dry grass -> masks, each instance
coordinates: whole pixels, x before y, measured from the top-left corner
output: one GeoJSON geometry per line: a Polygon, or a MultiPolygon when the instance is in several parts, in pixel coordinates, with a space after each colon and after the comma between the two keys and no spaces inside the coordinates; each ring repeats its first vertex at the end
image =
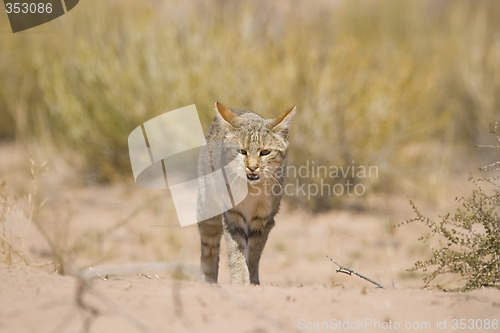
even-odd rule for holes
{"type": "MultiPolygon", "coordinates": [[[[0,262],[9,265],[23,264],[36,267],[48,266],[51,270],[63,275],[89,265],[93,265],[112,258],[119,254],[120,249],[119,245],[120,239],[114,235],[121,233],[134,234],[134,229],[128,225],[143,211],[150,210],[158,198],[149,198],[132,206],[130,210],[113,217],[104,227],[93,225],[75,227],[75,216],[81,221],[83,213],[76,214],[73,210],[80,200],[72,197],[66,198],[63,192],[70,190],[68,186],[62,192],[60,186],[56,189],[53,185],[47,184],[46,177],[55,177],[55,173],[50,170],[47,162],[40,163],[30,160],[30,172],[31,180],[26,194],[24,188],[9,188],[7,181],[0,181],[0,262]]],[[[159,236],[151,237],[151,241],[158,240],[159,236]]],[[[28,178],[24,173],[23,177],[28,178]]]]}
{"type": "MultiPolygon", "coordinates": [[[[470,157],[469,146],[480,141],[484,128],[498,116],[500,89],[500,50],[498,16],[500,6],[494,1],[471,2],[467,1],[359,1],[319,2],[314,6],[297,2],[194,1],[186,4],[170,1],[99,1],[87,0],[63,17],[38,29],[47,33],[26,32],[14,35],[2,34],[0,105],[0,137],[14,137],[27,143],[33,140],[71,152],[70,159],[78,158],[91,178],[103,181],[131,177],[126,139],[132,129],[156,115],[195,102],[205,127],[210,120],[214,101],[219,100],[230,106],[250,108],[270,117],[297,103],[299,112],[293,126],[290,159],[295,166],[311,161],[324,165],[377,165],[382,179],[361,180],[372,191],[400,191],[412,188],[424,196],[433,196],[461,160],[470,157]]],[[[295,203],[317,211],[339,203],[335,198],[316,196],[312,200],[296,196],[295,203]]],[[[332,183],[344,180],[328,179],[332,183]]]]}
{"type": "MultiPolygon", "coordinates": [[[[38,165],[31,159],[31,174],[32,182],[30,191],[26,198],[25,208],[20,210],[17,208],[18,200],[17,196],[9,192],[7,182],[3,181],[0,186],[0,255],[1,261],[9,265],[14,264],[23,263],[27,265],[38,267],[52,265],[56,267],[63,267],[61,260],[62,259],[60,242],[55,243],[53,237],[50,237],[45,228],[36,220],[36,215],[45,202],[39,199],[38,184],[44,170],[46,163],[38,165]],[[33,259],[27,250],[26,241],[28,230],[34,225],[46,240],[53,251],[53,256],[52,260],[45,262],[39,262],[33,259]]],[[[62,228],[57,228],[57,233],[67,228],[61,224],[62,228]]],[[[60,241],[64,241],[63,237],[60,241]]]]}

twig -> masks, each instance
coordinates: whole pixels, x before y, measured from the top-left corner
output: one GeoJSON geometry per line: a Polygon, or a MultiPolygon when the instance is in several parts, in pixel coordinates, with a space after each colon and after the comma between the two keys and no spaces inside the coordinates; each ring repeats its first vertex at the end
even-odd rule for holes
{"type": "Polygon", "coordinates": [[[88,303],[84,300],[86,292],[87,294],[91,287],[90,281],[82,278],[78,278],[77,289],[75,297],[75,301],[78,309],[82,310],[83,323],[82,332],[89,332],[95,320],[101,313],[97,307],[88,303]]]}
{"type": "Polygon", "coordinates": [[[376,285],[378,288],[382,288],[385,289],[385,287],[380,283],[376,282],[368,277],[364,276],[349,268],[347,268],[341,265],[331,258],[330,256],[326,255],[327,258],[339,267],[339,269],[335,271],[338,273],[343,273],[349,275],[353,274],[371,283],[376,285]]]}
{"type": "Polygon", "coordinates": [[[96,271],[91,267],[89,267],[89,271],[90,270],[98,276],[104,280],[107,280],[107,278],[103,276],[96,271]]]}
{"type": "MultiPolygon", "coordinates": [[[[100,301],[100,305],[105,305],[117,315],[133,326],[141,332],[154,332],[147,324],[124,309],[110,298],[96,290],[93,286],[91,280],[84,275],[82,271],[76,270],[69,268],[68,271],[77,281],[77,288],[75,297],[75,301],[77,309],[81,310],[84,317],[82,331],[87,332],[91,331],[92,326],[97,317],[103,315],[104,311],[99,307],[92,305],[85,299],[91,295],[100,301]]],[[[60,332],[65,324],[64,320],[56,328],[53,332],[60,332]]],[[[96,271],[90,267],[88,268],[103,279],[104,277],[96,271]]]]}
{"type": "Polygon", "coordinates": [[[95,297],[99,299],[105,304],[120,317],[126,321],[137,329],[142,332],[154,332],[147,324],[127,311],[118,304],[116,303],[110,298],[101,293],[94,289],[89,290],[95,297]]]}
{"type": "MultiPolygon", "coordinates": [[[[481,171],[489,171],[487,170],[492,169],[497,166],[500,166],[500,161],[498,161],[493,163],[492,163],[486,166],[480,168],[481,171]]],[[[500,148],[500,146],[495,147],[498,148],[500,148]]],[[[497,171],[500,168],[496,168],[497,171]]]]}

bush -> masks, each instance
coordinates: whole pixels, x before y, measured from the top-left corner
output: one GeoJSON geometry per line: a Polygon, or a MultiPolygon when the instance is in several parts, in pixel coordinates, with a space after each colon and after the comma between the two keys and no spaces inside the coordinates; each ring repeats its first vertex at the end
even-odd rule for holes
{"type": "MultiPolygon", "coordinates": [[[[464,281],[461,287],[448,289],[438,284],[439,289],[464,291],[489,286],[497,286],[500,281],[500,188],[499,177],[491,177],[483,179],[476,179],[472,178],[468,179],[475,185],[470,197],[457,199],[461,206],[454,215],[448,214],[438,222],[424,216],[411,201],[411,205],[416,216],[412,219],[406,221],[402,224],[417,222],[425,224],[429,232],[425,235],[418,239],[431,249],[432,255],[430,259],[417,261],[409,271],[423,270],[424,274],[424,281],[427,286],[438,277],[449,273],[457,275],[464,281]],[[484,185],[489,186],[490,190],[484,190],[484,185]]],[[[494,129],[499,145],[489,146],[500,149],[500,137],[497,133],[497,125],[494,129]]],[[[485,170],[495,168],[500,165],[500,161],[481,169],[485,170]]]]}

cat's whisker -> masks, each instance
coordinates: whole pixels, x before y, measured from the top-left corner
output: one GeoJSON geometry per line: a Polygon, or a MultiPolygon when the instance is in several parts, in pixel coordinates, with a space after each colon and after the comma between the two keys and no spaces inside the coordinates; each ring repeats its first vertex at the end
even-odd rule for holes
{"type": "Polygon", "coordinates": [[[230,185],[230,187],[234,188],[233,187],[233,185],[236,181],[237,182],[236,184],[236,188],[238,188],[242,185],[240,184],[243,183],[245,184],[246,182],[242,177],[238,177],[238,176],[234,178],[230,185]]]}
{"type": "MultiPolygon", "coordinates": [[[[234,170],[230,168],[230,173],[227,174],[228,178],[231,176],[236,175],[232,180],[229,186],[232,187],[236,180],[237,181],[239,182],[235,185],[239,187],[241,185],[240,183],[244,181],[244,179],[241,174],[234,170]]],[[[238,167],[238,171],[244,172],[244,170],[240,167],[238,167]]]]}
{"type": "Polygon", "coordinates": [[[282,185],[279,180],[278,180],[274,174],[270,174],[267,170],[264,173],[264,177],[267,179],[269,179],[273,182],[280,187],[282,187],[282,185]]]}

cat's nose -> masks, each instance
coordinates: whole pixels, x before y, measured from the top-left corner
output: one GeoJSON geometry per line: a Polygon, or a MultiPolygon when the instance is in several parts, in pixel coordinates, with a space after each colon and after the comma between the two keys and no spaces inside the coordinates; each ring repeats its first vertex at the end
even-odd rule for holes
{"type": "Polygon", "coordinates": [[[247,166],[247,169],[251,172],[253,172],[259,168],[256,166],[247,166]]]}

